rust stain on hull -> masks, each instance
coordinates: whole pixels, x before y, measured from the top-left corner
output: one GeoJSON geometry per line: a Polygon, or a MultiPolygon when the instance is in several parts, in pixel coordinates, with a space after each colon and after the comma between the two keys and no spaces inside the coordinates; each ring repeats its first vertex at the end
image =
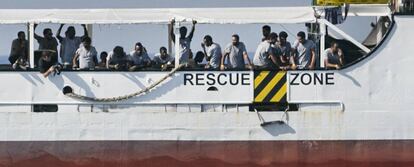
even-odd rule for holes
{"type": "Polygon", "coordinates": [[[193,141],[65,141],[44,141],[0,142],[0,167],[11,167],[116,167],[136,166],[151,167],[158,167],[162,166],[175,167],[270,167],[278,166],[291,167],[306,167],[310,166],[327,167],[333,166],[338,167],[414,167],[414,140],[382,140],[380,141],[227,141],[223,142],[193,141]]]}

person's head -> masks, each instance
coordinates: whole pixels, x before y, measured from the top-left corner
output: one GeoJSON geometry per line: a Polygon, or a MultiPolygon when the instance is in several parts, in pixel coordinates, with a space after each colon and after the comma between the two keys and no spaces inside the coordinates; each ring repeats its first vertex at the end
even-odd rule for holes
{"type": "Polygon", "coordinates": [[[279,42],[283,44],[286,43],[288,35],[285,31],[281,31],[279,34],[279,42]]]}
{"type": "Polygon", "coordinates": [[[185,38],[187,33],[187,28],[184,26],[183,26],[179,28],[180,36],[180,38],[185,38]]]}
{"type": "Polygon", "coordinates": [[[297,39],[300,43],[304,43],[306,39],[305,37],[305,35],[306,37],[305,32],[301,31],[297,33],[297,39]]]}
{"type": "Polygon", "coordinates": [[[232,44],[236,46],[237,45],[239,44],[239,39],[240,41],[239,35],[235,34],[233,34],[232,37],[232,44]]]}
{"type": "Polygon", "coordinates": [[[102,62],[106,62],[106,61],[108,54],[108,53],[104,51],[100,53],[100,59],[102,62]]]}
{"type": "Polygon", "coordinates": [[[25,33],[23,31],[19,31],[17,35],[19,40],[25,40],[26,36],[25,38],[25,33]]]}
{"type": "Polygon", "coordinates": [[[43,31],[44,38],[49,39],[53,39],[53,33],[51,29],[49,28],[45,28],[43,31]]]}
{"type": "Polygon", "coordinates": [[[275,44],[277,41],[278,36],[277,33],[272,32],[272,33],[269,34],[269,40],[271,44],[275,44]]]}
{"type": "Polygon", "coordinates": [[[338,50],[338,43],[334,41],[333,40],[330,44],[330,49],[331,47],[332,52],[336,53],[338,50]]]}
{"type": "Polygon", "coordinates": [[[207,46],[211,46],[213,44],[213,40],[211,36],[210,35],[206,35],[205,37],[204,35],[203,43],[207,46]]]}
{"type": "Polygon", "coordinates": [[[135,44],[135,46],[134,50],[139,54],[143,53],[143,51],[144,47],[143,47],[142,43],[138,42],[135,44]]]}
{"type": "Polygon", "coordinates": [[[160,47],[160,54],[161,58],[165,59],[167,57],[168,53],[167,52],[167,48],[165,47],[160,47]]]}
{"type": "Polygon", "coordinates": [[[82,43],[85,48],[88,49],[91,47],[91,42],[92,42],[90,37],[85,37],[83,38],[82,39],[82,43]]]}
{"type": "Polygon", "coordinates": [[[76,33],[75,28],[73,26],[69,26],[67,29],[65,35],[66,33],[67,37],[71,38],[71,39],[75,37],[76,33]]]}
{"type": "Polygon", "coordinates": [[[51,61],[51,55],[50,51],[42,51],[41,55],[41,59],[43,59],[45,61],[51,61]]]}
{"type": "Polygon", "coordinates": [[[113,50],[113,52],[116,57],[123,57],[124,55],[124,51],[123,47],[119,46],[116,46],[113,50]]]}
{"type": "Polygon", "coordinates": [[[264,25],[262,28],[262,32],[263,36],[267,38],[270,34],[271,32],[271,27],[268,25],[264,25]]]}
{"type": "Polygon", "coordinates": [[[196,54],[195,58],[194,59],[195,62],[197,63],[201,63],[203,61],[204,57],[204,53],[202,51],[198,51],[196,54]]]}

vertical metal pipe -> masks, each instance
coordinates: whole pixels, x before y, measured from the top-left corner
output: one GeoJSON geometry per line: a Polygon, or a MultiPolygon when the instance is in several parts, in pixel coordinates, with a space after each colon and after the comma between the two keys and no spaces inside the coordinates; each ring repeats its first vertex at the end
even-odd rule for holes
{"type": "Polygon", "coordinates": [[[324,56],[323,54],[325,50],[325,45],[326,45],[325,41],[326,31],[326,24],[325,26],[324,22],[319,22],[320,26],[320,50],[319,55],[320,67],[323,68],[325,67],[324,60],[324,56]]]}
{"type": "Polygon", "coordinates": [[[28,38],[29,42],[29,60],[30,68],[34,68],[35,67],[34,46],[34,23],[28,23],[28,30],[29,34],[28,38]]]}
{"type": "Polygon", "coordinates": [[[171,34],[170,30],[171,32],[171,27],[173,26],[170,22],[168,25],[168,54],[171,55],[172,55],[172,43],[173,45],[172,39],[170,34],[171,34]]]}
{"type": "Polygon", "coordinates": [[[176,21],[174,26],[175,40],[175,67],[178,67],[180,64],[180,36],[179,30],[180,26],[180,22],[178,21],[176,21]]]}
{"type": "Polygon", "coordinates": [[[92,24],[88,24],[87,23],[86,28],[88,32],[88,36],[92,39],[93,39],[93,25],[92,24]]]}

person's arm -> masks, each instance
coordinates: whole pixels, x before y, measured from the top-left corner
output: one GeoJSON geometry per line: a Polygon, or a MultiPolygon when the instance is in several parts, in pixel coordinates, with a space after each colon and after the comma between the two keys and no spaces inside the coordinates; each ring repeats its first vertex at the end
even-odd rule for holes
{"type": "Polygon", "coordinates": [[[98,53],[95,48],[96,47],[92,47],[93,61],[96,67],[97,66],[98,66],[99,63],[98,58],[98,53]]]}
{"type": "Polygon", "coordinates": [[[254,66],[253,65],[251,62],[249,56],[248,58],[248,54],[245,50],[243,53],[243,57],[246,62],[247,62],[248,66],[249,69],[252,70],[254,66]]]}
{"type": "Polygon", "coordinates": [[[105,67],[108,69],[110,69],[109,65],[111,62],[112,52],[109,52],[108,57],[107,55],[105,67]]]}
{"type": "Polygon", "coordinates": [[[85,24],[80,25],[82,26],[84,31],[84,36],[83,34],[82,38],[87,37],[88,37],[88,32],[87,28],[85,24]]]}
{"type": "Polygon", "coordinates": [[[225,58],[230,55],[229,54],[228,52],[225,52],[221,58],[220,65],[220,70],[225,70],[225,64],[224,66],[225,60],[225,58]]]}
{"type": "Polygon", "coordinates": [[[76,52],[75,55],[74,54],[72,65],[73,63],[73,68],[77,68],[78,66],[77,60],[79,56],[78,52],[77,54],[76,52]]]}
{"type": "Polygon", "coordinates": [[[61,31],[64,25],[65,24],[61,24],[57,32],[56,36],[58,39],[61,44],[63,40],[63,37],[59,34],[61,34],[61,31]]]}
{"type": "Polygon", "coordinates": [[[146,66],[151,66],[152,62],[149,56],[147,55],[149,54],[145,54],[145,58],[146,66]]]}
{"type": "Polygon", "coordinates": [[[292,48],[291,47],[290,58],[290,62],[291,66],[290,68],[294,70],[298,69],[297,68],[296,62],[295,59],[296,55],[297,57],[297,52],[296,50],[298,46],[298,45],[297,41],[295,41],[292,48]]]}
{"type": "Polygon", "coordinates": [[[313,48],[311,48],[311,62],[309,66],[310,71],[311,70],[315,69],[315,56],[316,58],[315,53],[315,49],[313,48]]]}
{"type": "Polygon", "coordinates": [[[171,24],[169,31],[170,31],[170,36],[173,42],[175,43],[175,37],[174,28],[175,20],[173,20],[175,19],[171,20],[170,24],[171,24]]]}
{"type": "Polygon", "coordinates": [[[42,39],[42,37],[37,34],[36,33],[36,28],[38,24],[34,24],[34,38],[38,41],[42,39]]]}
{"type": "Polygon", "coordinates": [[[203,43],[201,43],[201,46],[203,50],[204,56],[205,54],[205,58],[207,62],[207,63],[205,67],[207,68],[211,67],[209,66],[210,64],[210,57],[207,53],[205,44],[203,43]]]}
{"type": "Polygon", "coordinates": [[[191,31],[188,36],[189,39],[192,40],[194,34],[195,28],[196,23],[197,25],[197,21],[196,20],[192,20],[194,21],[191,23],[193,23],[191,31]]]}
{"type": "Polygon", "coordinates": [[[54,73],[55,68],[56,67],[52,66],[45,72],[41,74],[45,77],[43,78],[47,78],[53,71],[54,73]]]}
{"type": "Polygon", "coordinates": [[[242,43],[241,42],[242,46],[241,50],[243,54],[243,58],[245,61],[246,63],[247,61],[248,69],[252,70],[254,67],[254,66],[250,60],[250,58],[248,56],[247,50],[245,45],[246,44],[242,43]]]}
{"type": "Polygon", "coordinates": [[[326,58],[324,59],[325,67],[329,69],[329,68],[333,68],[338,69],[340,68],[340,65],[336,64],[329,63],[328,58],[326,58]]]}
{"type": "Polygon", "coordinates": [[[116,64],[114,65],[107,65],[107,69],[117,69],[118,67],[118,65],[116,64]]]}
{"type": "Polygon", "coordinates": [[[278,69],[280,66],[277,59],[277,55],[276,55],[271,52],[269,52],[269,56],[271,60],[277,67],[278,69]]]}
{"type": "Polygon", "coordinates": [[[107,65],[107,69],[117,69],[119,65],[115,64],[112,64],[112,61],[109,59],[108,58],[107,65]]]}

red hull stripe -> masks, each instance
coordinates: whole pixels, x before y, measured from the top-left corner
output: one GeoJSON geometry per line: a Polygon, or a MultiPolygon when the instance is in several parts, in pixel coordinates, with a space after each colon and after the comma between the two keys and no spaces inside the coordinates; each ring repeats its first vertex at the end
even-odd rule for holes
{"type": "Polygon", "coordinates": [[[272,167],[276,166],[289,167],[306,167],[310,166],[325,167],[410,167],[414,166],[414,140],[382,140],[378,141],[233,141],[213,142],[203,141],[64,141],[0,142],[0,167],[79,167],[136,167],[140,166],[145,167],[272,167]]]}

